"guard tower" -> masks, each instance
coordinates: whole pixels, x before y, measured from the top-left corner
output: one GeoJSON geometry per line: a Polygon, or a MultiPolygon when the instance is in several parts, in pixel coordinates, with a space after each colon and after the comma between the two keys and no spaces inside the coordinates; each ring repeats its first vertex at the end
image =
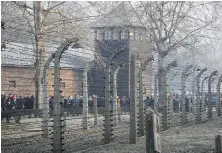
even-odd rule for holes
{"type": "MultiPolygon", "coordinates": [[[[125,50],[118,55],[114,60],[114,64],[119,64],[125,61],[126,66],[119,71],[117,78],[117,93],[119,97],[125,96],[129,97],[130,88],[129,61],[131,53],[139,53],[141,58],[142,56],[144,59],[151,56],[151,52],[149,48],[149,45],[147,40],[146,29],[135,20],[135,16],[132,11],[128,9],[127,5],[123,1],[115,8],[109,13],[103,16],[96,22],[95,22],[91,28],[94,30],[95,38],[95,50],[97,51],[104,61],[113,53],[121,49],[125,50]]],[[[105,92],[105,81],[104,66],[95,63],[94,67],[90,69],[89,84],[89,95],[95,94],[99,96],[104,96],[105,92]]],[[[150,65],[144,74],[144,80],[146,95],[151,95],[151,88],[152,70],[150,65]]],[[[111,85],[111,91],[112,89],[112,83],[111,85]]],[[[112,81],[112,74],[111,79],[112,81]]]]}

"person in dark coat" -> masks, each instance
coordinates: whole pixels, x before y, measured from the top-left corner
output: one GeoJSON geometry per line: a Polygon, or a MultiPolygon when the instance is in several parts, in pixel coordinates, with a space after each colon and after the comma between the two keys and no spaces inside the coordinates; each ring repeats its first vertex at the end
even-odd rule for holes
{"type": "Polygon", "coordinates": [[[33,109],[34,107],[34,100],[35,102],[34,96],[31,96],[30,101],[30,109],[33,109]]]}
{"type": "Polygon", "coordinates": [[[83,108],[83,98],[84,97],[80,96],[79,103],[79,107],[82,108],[83,108]]]}
{"type": "Polygon", "coordinates": [[[24,104],[24,100],[22,96],[19,96],[16,100],[16,104],[15,108],[18,109],[23,109],[24,104]]]}
{"type": "Polygon", "coordinates": [[[150,107],[154,110],[154,100],[152,96],[151,95],[149,102],[150,107]]]}
{"type": "Polygon", "coordinates": [[[34,107],[34,98],[32,95],[31,98],[27,97],[24,105],[25,105],[25,109],[29,109],[28,114],[29,114],[29,118],[31,118],[31,113],[33,112],[31,112],[34,107]]]}
{"type": "Polygon", "coordinates": [[[64,98],[64,108],[68,108],[68,99],[66,98],[64,98]]]}
{"type": "Polygon", "coordinates": [[[1,109],[4,110],[5,110],[6,104],[5,105],[6,97],[4,94],[1,94],[1,109]]]}
{"type": "Polygon", "coordinates": [[[7,123],[9,123],[9,121],[12,116],[12,111],[14,106],[13,106],[12,102],[9,101],[12,101],[12,98],[11,100],[6,102],[6,117],[5,115],[7,123]]]}
{"type": "Polygon", "coordinates": [[[22,96],[19,96],[16,100],[16,104],[15,108],[17,111],[16,112],[15,121],[16,123],[20,123],[21,118],[22,114],[21,109],[23,109],[24,101],[22,96]]]}
{"type": "Polygon", "coordinates": [[[50,97],[49,102],[49,109],[50,117],[54,116],[53,115],[54,105],[54,97],[52,97],[54,96],[50,97]]]}
{"type": "Polygon", "coordinates": [[[29,97],[27,94],[26,98],[25,96],[23,100],[24,100],[24,109],[28,109],[28,105],[29,97]]]}
{"type": "Polygon", "coordinates": [[[146,106],[150,106],[150,99],[148,95],[145,100],[145,104],[146,106]]]}
{"type": "Polygon", "coordinates": [[[27,109],[33,109],[34,107],[34,97],[32,95],[31,98],[27,98],[25,102],[26,108],[27,109]]]}

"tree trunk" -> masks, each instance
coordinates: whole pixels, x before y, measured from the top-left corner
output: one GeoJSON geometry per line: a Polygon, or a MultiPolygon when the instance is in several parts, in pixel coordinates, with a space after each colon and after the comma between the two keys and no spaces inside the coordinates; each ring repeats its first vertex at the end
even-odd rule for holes
{"type": "Polygon", "coordinates": [[[163,108],[163,81],[164,83],[163,78],[163,74],[161,72],[163,69],[163,60],[160,54],[158,54],[158,72],[160,75],[158,77],[158,87],[159,99],[158,104],[159,102],[159,107],[162,108],[163,108]]]}
{"type": "Polygon", "coordinates": [[[44,64],[43,66],[45,59],[45,54],[44,41],[41,28],[42,29],[41,25],[42,15],[41,11],[43,7],[43,3],[41,1],[38,1],[34,2],[35,22],[35,35],[36,45],[36,49],[35,60],[36,58],[35,66],[36,70],[35,79],[35,108],[38,109],[39,109],[39,103],[41,99],[41,94],[40,96],[41,90],[41,78],[43,70],[44,64]]]}

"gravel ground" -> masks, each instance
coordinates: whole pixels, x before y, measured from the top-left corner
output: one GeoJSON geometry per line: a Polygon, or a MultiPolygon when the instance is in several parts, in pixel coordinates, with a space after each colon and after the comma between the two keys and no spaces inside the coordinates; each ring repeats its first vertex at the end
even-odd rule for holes
{"type": "MultiPolygon", "coordinates": [[[[1,130],[2,135],[1,139],[2,143],[1,148],[3,153],[48,153],[52,148],[51,143],[51,139],[43,139],[41,135],[41,120],[43,119],[37,118],[31,119],[22,119],[21,124],[9,123],[11,124],[2,123],[1,127],[2,131],[1,130]]],[[[92,122],[94,122],[92,117],[89,118],[89,122],[90,128],[88,131],[84,131],[81,126],[82,116],[77,116],[75,117],[68,117],[66,121],[66,130],[64,136],[64,144],[65,152],[69,153],[83,150],[98,146],[103,145],[103,122],[104,124],[103,117],[98,117],[98,126],[94,127],[92,122]]],[[[210,137],[208,138],[209,134],[207,135],[202,135],[196,134],[195,138],[193,133],[190,134],[185,131],[195,131],[195,129],[188,129],[193,127],[192,125],[191,127],[181,128],[177,134],[170,133],[170,131],[175,131],[175,129],[170,129],[172,130],[163,133],[162,141],[163,143],[162,147],[166,150],[164,153],[167,152],[167,147],[174,145],[174,144],[183,145],[183,142],[189,144],[187,141],[199,142],[193,139],[197,138],[202,138],[198,144],[205,144],[201,142],[203,138],[211,139],[210,137]],[[181,136],[180,140],[173,142],[182,133],[187,133],[181,136]],[[189,138],[190,135],[192,139],[189,138]]],[[[139,152],[140,148],[143,153],[145,149],[144,141],[144,137],[138,140],[139,146],[135,145],[123,144],[117,144],[118,147],[112,146],[112,143],[109,148],[108,146],[102,146],[103,150],[99,151],[100,149],[91,152],[139,152]],[[123,149],[118,150],[119,147],[123,149]],[[134,145],[134,149],[129,147],[133,147],[134,145]]],[[[114,128],[114,142],[117,142],[129,139],[129,115],[122,115],[122,122],[118,126],[114,128]]],[[[172,127],[180,125],[180,114],[173,114],[173,119],[169,122],[172,122],[172,127]]],[[[202,131],[202,126],[206,127],[205,124],[211,128],[210,125],[213,123],[204,123],[199,125],[199,126],[202,131]]],[[[188,117],[191,123],[194,119],[194,114],[188,114],[188,117]]],[[[208,131],[204,127],[205,131],[201,132],[205,132],[208,131]]],[[[213,133],[213,137],[217,134],[213,133]]],[[[198,129],[197,132],[200,132],[198,129]]],[[[207,148],[209,148],[206,144],[207,148]]],[[[168,151],[173,152],[174,151],[168,151]]]]}
{"type": "MultiPolygon", "coordinates": [[[[219,135],[218,134],[222,135],[222,118],[218,118],[213,120],[198,124],[195,124],[191,126],[183,127],[176,127],[169,130],[161,133],[161,142],[162,152],[165,153],[214,153],[214,149],[215,145],[214,143],[215,135],[219,135]]],[[[115,143],[107,145],[93,149],[85,151],[82,151],[82,153],[137,153],[144,153],[146,148],[145,145],[145,138],[143,137],[139,138],[137,144],[115,143]]]]}

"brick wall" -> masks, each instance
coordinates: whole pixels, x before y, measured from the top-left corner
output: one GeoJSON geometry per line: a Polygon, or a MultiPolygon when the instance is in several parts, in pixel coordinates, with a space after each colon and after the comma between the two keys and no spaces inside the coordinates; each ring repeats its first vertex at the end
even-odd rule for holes
{"type": "MultiPolygon", "coordinates": [[[[35,70],[34,68],[30,68],[14,67],[6,66],[8,67],[1,67],[1,89],[3,93],[8,94],[10,93],[24,96],[28,94],[30,95],[34,95],[35,93],[35,85],[34,78],[35,70]],[[10,82],[8,81],[15,81],[15,87],[10,86],[10,82]]],[[[82,70],[62,69],[60,70],[60,74],[62,81],[60,82],[64,82],[65,86],[65,88],[61,88],[63,96],[68,96],[72,95],[73,96],[76,94],[81,94],[82,92],[82,70]]],[[[54,94],[53,87],[54,81],[53,68],[50,68],[48,72],[48,92],[49,96],[53,96],[54,94]]]]}

